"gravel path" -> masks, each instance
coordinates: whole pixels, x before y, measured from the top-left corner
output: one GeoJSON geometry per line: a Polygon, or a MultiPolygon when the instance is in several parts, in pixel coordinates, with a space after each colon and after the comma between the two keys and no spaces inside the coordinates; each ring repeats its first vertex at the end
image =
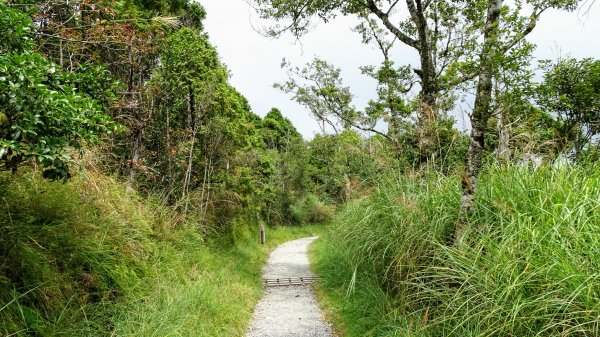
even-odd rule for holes
{"type": "MultiPolygon", "coordinates": [[[[270,287],[266,289],[264,297],[257,305],[254,312],[250,329],[247,337],[286,337],[290,336],[307,337],[333,337],[331,326],[323,320],[322,313],[317,304],[310,286],[283,286],[281,287],[270,287]]],[[[290,241],[279,246],[272,252],[267,265],[263,271],[263,278],[299,277],[312,275],[307,255],[307,248],[317,237],[312,237],[290,241]]]]}

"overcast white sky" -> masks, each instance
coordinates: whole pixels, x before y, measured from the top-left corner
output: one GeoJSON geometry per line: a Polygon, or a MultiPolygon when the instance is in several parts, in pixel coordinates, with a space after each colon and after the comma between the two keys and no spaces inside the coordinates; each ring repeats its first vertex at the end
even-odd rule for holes
{"type": "MultiPolygon", "coordinates": [[[[307,110],[293,101],[286,95],[272,86],[274,82],[284,82],[287,78],[286,72],[280,68],[281,61],[285,56],[293,65],[301,66],[318,56],[341,68],[345,84],[349,86],[355,95],[355,102],[358,107],[364,106],[374,95],[374,82],[361,74],[358,68],[364,65],[375,65],[381,62],[380,53],[360,43],[360,36],[350,30],[357,24],[355,20],[341,16],[326,24],[320,23],[298,43],[290,36],[278,39],[267,38],[257,33],[253,27],[259,25],[256,14],[244,0],[199,0],[208,13],[204,28],[209,34],[211,43],[216,46],[222,59],[232,74],[231,83],[248,99],[255,113],[263,116],[273,107],[279,108],[285,116],[289,118],[306,139],[310,139],[321,130],[307,110]]],[[[546,12],[528,39],[537,45],[535,57],[543,59],[569,55],[576,58],[589,57],[600,58],[600,4],[597,4],[584,14],[580,12],[570,13],[551,11],[546,12]]],[[[394,57],[396,64],[403,64],[416,59],[416,53],[408,48],[398,48],[394,57]]],[[[459,115],[459,125],[465,125],[460,120],[467,117],[459,115]]]]}

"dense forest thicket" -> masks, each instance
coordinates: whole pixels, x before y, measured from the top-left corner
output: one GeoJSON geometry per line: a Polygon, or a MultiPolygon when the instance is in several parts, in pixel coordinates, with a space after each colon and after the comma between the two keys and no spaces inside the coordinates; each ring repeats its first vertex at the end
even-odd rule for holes
{"type": "Polygon", "coordinates": [[[302,67],[283,62],[290,80],[274,85],[308,108],[324,132],[306,141],[278,108],[257,116],[244,96],[229,84],[229,74],[203,27],[205,11],[200,2],[181,0],[78,0],[72,1],[0,0],[0,333],[4,335],[65,336],[129,335],[242,336],[260,291],[259,274],[268,247],[259,247],[252,238],[260,223],[287,228],[271,232],[269,246],[289,238],[323,231],[321,224],[334,223],[314,251],[318,271],[324,279],[319,291],[338,327],[350,336],[595,336],[600,334],[598,250],[600,232],[599,201],[600,60],[592,59],[531,60],[534,46],[525,39],[547,9],[575,10],[580,1],[405,1],[249,1],[262,17],[276,23],[264,32],[276,36],[289,31],[299,38],[311,28],[313,20],[327,21],[337,15],[353,16],[359,23],[354,29],[365,44],[381,50],[382,64],[365,66],[360,70],[377,81],[376,96],[363,110],[353,106],[351,88],[344,87],[340,69],[319,58],[302,67]],[[458,101],[474,93],[470,133],[458,132],[451,114],[458,101]],[[418,65],[395,65],[393,53],[399,45],[415,50],[419,56],[418,65]]]}

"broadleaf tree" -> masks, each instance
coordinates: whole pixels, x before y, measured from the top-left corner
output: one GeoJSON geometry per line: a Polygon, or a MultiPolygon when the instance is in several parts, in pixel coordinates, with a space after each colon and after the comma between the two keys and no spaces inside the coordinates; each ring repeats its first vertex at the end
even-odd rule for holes
{"type": "MultiPolygon", "coordinates": [[[[357,29],[365,43],[371,43],[374,36],[369,37],[368,29],[373,29],[379,37],[388,34],[393,37],[391,41],[396,41],[419,55],[419,62],[410,66],[417,78],[419,86],[418,105],[418,127],[421,133],[417,143],[423,152],[422,161],[426,160],[428,149],[432,144],[430,129],[445,105],[445,96],[455,85],[477,77],[477,68],[473,62],[460,62],[461,66],[457,66],[459,60],[471,59],[472,53],[471,47],[477,43],[477,30],[472,27],[472,18],[479,18],[484,9],[480,1],[471,2],[455,1],[454,2],[410,0],[405,1],[377,0],[326,1],[292,0],[279,1],[271,0],[252,0],[253,5],[262,18],[276,20],[275,24],[266,29],[267,35],[278,36],[288,31],[299,38],[311,29],[314,20],[327,22],[339,15],[351,16],[363,22],[357,29]]],[[[389,64],[393,59],[389,55],[383,59],[389,64]]],[[[389,43],[382,40],[375,41],[389,43]]]]}
{"type": "Polygon", "coordinates": [[[0,49],[2,53],[0,57],[0,159],[6,168],[15,171],[23,162],[32,159],[45,168],[44,176],[51,179],[66,179],[70,177],[69,166],[71,159],[70,149],[81,149],[85,143],[98,141],[102,134],[107,134],[120,129],[104,111],[101,103],[72,86],[78,77],[77,73],[67,73],[58,65],[50,61],[43,55],[35,51],[31,34],[34,30],[34,25],[28,17],[0,2],[0,49]]]}
{"type": "Polygon", "coordinates": [[[600,131],[600,60],[587,58],[581,60],[571,59],[559,60],[555,62],[547,60],[542,62],[542,68],[544,72],[543,82],[536,89],[536,100],[541,108],[552,115],[556,121],[555,126],[561,146],[561,152],[572,152],[573,157],[577,160],[584,147],[596,140],[600,131]]]}

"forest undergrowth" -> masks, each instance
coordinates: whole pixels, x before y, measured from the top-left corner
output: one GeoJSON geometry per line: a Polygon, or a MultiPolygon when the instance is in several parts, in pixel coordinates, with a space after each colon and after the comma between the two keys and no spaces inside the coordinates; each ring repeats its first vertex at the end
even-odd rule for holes
{"type": "Polygon", "coordinates": [[[337,217],[329,233],[312,248],[312,258],[316,264],[316,271],[324,278],[317,290],[337,328],[345,336],[463,336],[600,336],[600,202],[600,172],[596,169],[566,166],[537,168],[513,166],[491,168],[482,174],[474,208],[468,219],[468,231],[461,243],[447,244],[459,216],[460,196],[459,178],[432,173],[417,177],[391,177],[381,182],[374,193],[348,205],[337,217]]]}
{"type": "Polygon", "coordinates": [[[252,307],[262,294],[261,269],[270,249],[282,242],[295,238],[313,235],[322,229],[318,226],[297,226],[268,230],[267,246],[260,246],[257,241],[257,224],[238,219],[229,235],[216,241],[203,234],[207,230],[193,221],[194,216],[185,217],[156,200],[144,198],[115,179],[89,169],[67,183],[48,181],[35,172],[24,170],[16,175],[5,172],[0,175],[0,252],[3,257],[0,267],[0,336],[242,336],[250,319],[252,307]]]}

